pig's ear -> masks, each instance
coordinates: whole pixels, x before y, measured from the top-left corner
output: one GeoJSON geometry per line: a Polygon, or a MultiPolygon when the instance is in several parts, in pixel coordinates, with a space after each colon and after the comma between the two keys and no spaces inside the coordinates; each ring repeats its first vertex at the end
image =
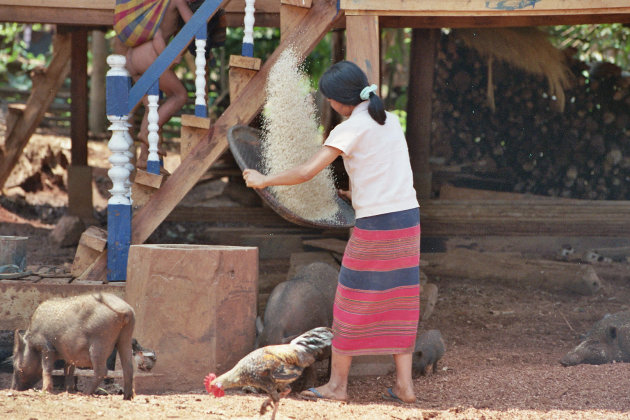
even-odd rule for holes
{"type": "Polygon", "coordinates": [[[617,328],[614,326],[609,326],[607,329],[606,333],[608,340],[612,342],[612,341],[616,340],[617,336],[617,328]]]}
{"type": "Polygon", "coordinates": [[[260,316],[257,316],[255,323],[256,326],[257,336],[259,336],[261,335],[264,328],[264,326],[262,320],[260,316]]]}
{"type": "Polygon", "coordinates": [[[23,336],[17,328],[14,333],[14,354],[18,353],[23,352],[24,349],[26,344],[23,336]]]}

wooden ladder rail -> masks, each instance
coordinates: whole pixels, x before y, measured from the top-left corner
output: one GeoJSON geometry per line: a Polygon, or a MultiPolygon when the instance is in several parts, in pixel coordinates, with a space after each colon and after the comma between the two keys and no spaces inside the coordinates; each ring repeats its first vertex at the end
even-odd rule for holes
{"type": "MultiPolygon", "coordinates": [[[[302,57],[306,57],[330,29],[335,21],[341,14],[337,9],[337,0],[316,0],[309,11],[291,33],[287,35],[257,73],[243,89],[237,98],[232,98],[230,105],[218,119],[206,138],[201,140],[189,153],[158,191],[150,199],[133,217],[131,245],[143,243],[192,188],[208,169],[228,148],[227,130],[235,124],[248,124],[254,119],[264,104],[266,80],[270,70],[284,50],[292,47],[294,52],[302,57]]],[[[97,259],[81,277],[83,279],[101,281],[106,280],[107,264],[106,250],[97,259]]]]}

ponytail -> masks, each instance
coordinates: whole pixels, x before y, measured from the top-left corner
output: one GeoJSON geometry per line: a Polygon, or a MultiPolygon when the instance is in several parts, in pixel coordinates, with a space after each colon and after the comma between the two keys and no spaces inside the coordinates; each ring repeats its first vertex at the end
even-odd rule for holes
{"type": "Polygon", "coordinates": [[[371,117],[380,125],[384,125],[386,120],[386,115],[383,103],[380,97],[373,92],[369,93],[369,99],[368,112],[371,117]]]}
{"type": "Polygon", "coordinates": [[[367,75],[355,64],[349,61],[340,61],[329,68],[322,76],[319,81],[319,88],[323,95],[329,98],[346,105],[357,105],[364,100],[369,100],[368,113],[378,124],[384,125],[386,118],[383,102],[374,92],[377,88],[376,85],[368,85],[367,75]]]}

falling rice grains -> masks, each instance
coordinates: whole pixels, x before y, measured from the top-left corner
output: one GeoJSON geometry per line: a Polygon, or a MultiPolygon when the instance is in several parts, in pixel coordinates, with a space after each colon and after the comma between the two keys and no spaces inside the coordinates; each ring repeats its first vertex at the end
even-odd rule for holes
{"type": "MultiPolygon", "coordinates": [[[[275,174],[294,167],[306,161],[322,147],[322,140],[319,132],[315,105],[311,95],[309,82],[300,65],[300,61],[294,50],[287,48],[270,71],[267,81],[267,99],[264,110],[264,126],[262,144],[263,163],[268,174],[275,174]]],[[[313,221],[322,220],[332,220],[338,209],[336,202],[336,192],[330,168],[326,168],[307,183],[291,186],[275,186],[270,189],[281,204],[296,215],[304,219],[313,221]]]]}

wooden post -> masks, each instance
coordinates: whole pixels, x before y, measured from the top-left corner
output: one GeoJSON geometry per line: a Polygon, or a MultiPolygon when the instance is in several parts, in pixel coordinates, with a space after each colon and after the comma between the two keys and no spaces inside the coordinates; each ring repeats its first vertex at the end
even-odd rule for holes
{"type": "Polygon", "coordinates": [[[253,28],[255,20],[255,15],[254,17],[255,9],[255,0],[245,0],[244,33],[242,48],[242,55],[248,57],[253,57],[253,28]]]}
{"type": "Polygon", "coordinates": [[[70,79],[71,77],[71,164],[68,174],[68,191],[69,213],[85,219],[93,219],[92,186],[91,168],[87,165],[88,149],[88,100],[87,77],[87,31],[85,27],[73,28],[71,33],[72,43],[70,79]]]}
{"type": "Polygon", "coordinates": [[[346,18],[346,35],[347,41],[346,56],[347,60],[352,61],[365,71],[369,83],[377,84],[380,93],[380,33],[378,16],[366,15],[348,15],[346,18]]]}
{"type": "Polygon", "coordinates": [[[207,25],[203,25],[196,34],[195,44],[196,48],[195,67],[195,73],[196,77],[195,82],[196,89],[195,98],[195,116],[200,117],[207,117],[206,82],[206,60],[205,55],[207,40],[207,25]]]}
{"type": "Polygon", "coordinates": [[[411,46],[407,112],[407,124],[406,135],[414,178],[414,185],[419,199],[428,200],[431,196],[431,174],[429,163],[431,135],[432,101],[436,48],[439,35],[439,29],[417,29],[413,29],[411,46]]]}
{"type": "Polygon", "coordinates": [[[159,90],[159,83],[157,80],[147,92],[148,104],[148,149],[147,172],[158,175],[160,172],[161,161],[158,153],[159,137],[159,116],[158,112],[159,90]]]}
{"type": "Polygon", "coordinates": [[[107,44],[105,38],[105,32],[102,30],[92,30],[91,35],[92,66],[90,75],[89,98],[88,123],[88,129],[94,133],[105,133],[107,126],[107,122],[105,106],[105,80],[106,68],[107,44]]]}
{"type": "Polygon", "coordinates": [[[128,193],[128,183],[130,172],[127,166],[129,162],[128,152],[129,148],[128,142],[124,133],[128,130],[127,122],[128,116],[129,84],[129,75],[125,68],[125,57],[120,55],[110,55],[107,60],[111,68],[107,74],[107,116],[111,123],[112,136],[108,144],[111,154],[109,160],[113,167],[108,170],[108,175],[112,181],[113,186],[110,192],[113,196],[108,200],[107,281],[126,281],[127,260],[131,237],[131,204],[128,193]]]}

